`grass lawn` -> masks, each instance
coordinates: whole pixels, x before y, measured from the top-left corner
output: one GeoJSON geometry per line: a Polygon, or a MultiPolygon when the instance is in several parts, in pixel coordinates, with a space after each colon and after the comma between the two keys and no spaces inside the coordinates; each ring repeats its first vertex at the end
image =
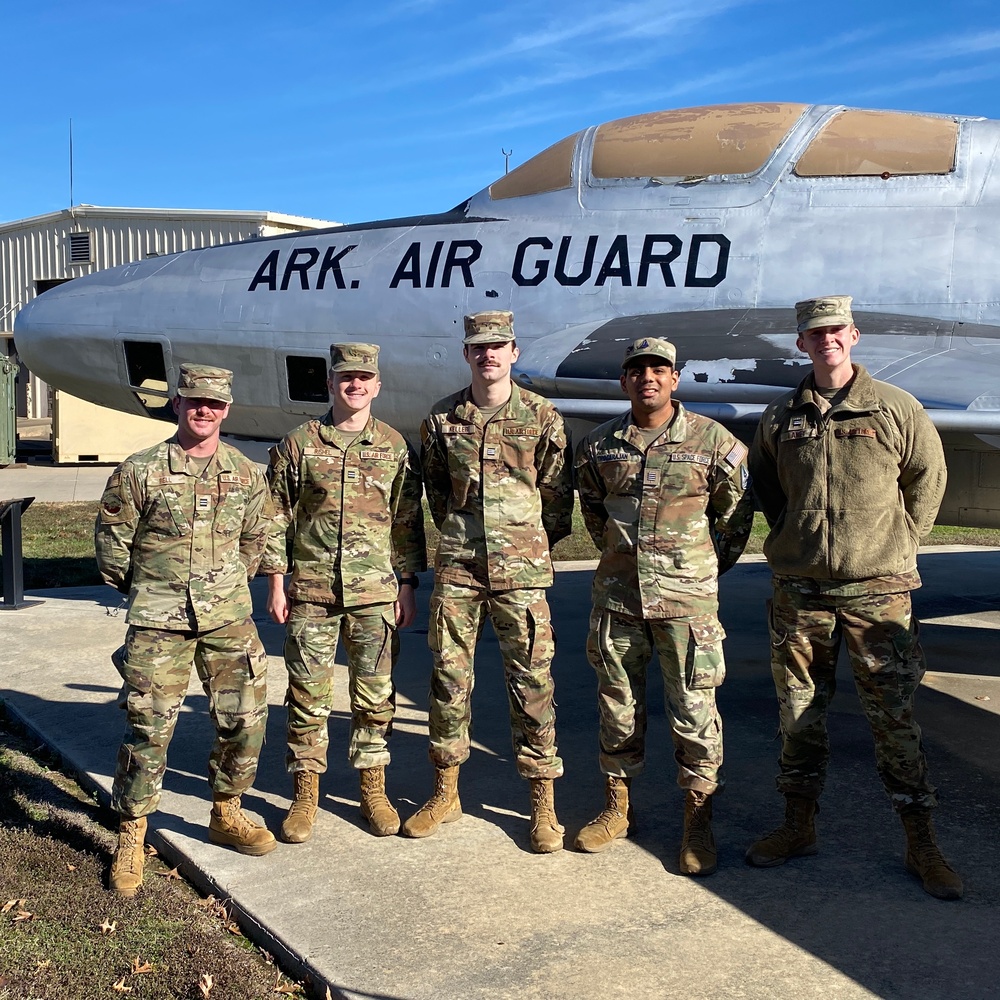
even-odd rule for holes
{"type": "Polygon", "coordinates": [[[241,934],[225,901],[204,898],[154,856],[147,857],[144,887],[134,899],[118,898],[106,889],[107,872],[116,839],[117,820],[57,769],[59,763],[6,721],[0,707],[0,1000],[92,1000],[117,996],[163,1000],[247,1000],[278,995],[305,996],[303,988],[283,976],[266,954],[254,948],[241,934]]]}
{"type": "MultiPolygon", "coordinates": [[[[68,503],[34,503],[22,518],[25,590],[97,584],[101,583],[94,560],[92,534],[98,505],[96,501],[68,503]]],[[[924,544],[1000,545],[1000,530],[936,526],[924,544]]],[[[596,558],[598,553],[584,527],[577,507],[574,511],[574,529],[572,535],[556,545],[553,555],[556,560],[588,560],[596,558]]],[[[759,553],[768,529],[758,513],[747,549],[747,553],[759,553]]],[[[425,519],[430,560],[437,542],[437,533],[427,513],[425,519]]]]}

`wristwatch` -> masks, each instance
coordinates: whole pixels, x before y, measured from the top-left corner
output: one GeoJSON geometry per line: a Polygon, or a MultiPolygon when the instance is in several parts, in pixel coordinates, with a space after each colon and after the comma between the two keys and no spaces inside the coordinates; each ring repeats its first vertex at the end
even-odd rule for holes
{"type": "Polygon", "coordinates": [[[401,577],[397,580],[400,586],[411,586],[414,590],[419,588],[419,579],[416,575],[405,578],[401,577]]]}

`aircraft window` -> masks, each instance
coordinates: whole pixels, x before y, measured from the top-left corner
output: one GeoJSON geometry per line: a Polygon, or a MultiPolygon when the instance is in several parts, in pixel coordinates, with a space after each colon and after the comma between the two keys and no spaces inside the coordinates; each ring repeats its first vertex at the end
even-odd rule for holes
{"type": "Polygon", "coordinates": [[[289,399],[296,401],[325,404],[329,403],[329,395],[327,386],[328,366],[326,357],[306,356],[290,356],[286,356],[286,368],[289,399]]]}
{"type": "Polygon", "coordinates": [[[133,341],[124,341],[123,344],[129,383],[131,387],[166,396],[169,390],[162,346],[159,342],[133,341]]]}
{"type": "Polygon", "coordinates": [[[873,176],[946,174],[954,170],[958,131],[958,122],[944,118],[891,112],[850,110],[837,114],[819,132],[796,165],[794,174],[804,177],[837,176],[873,176]]]}
{"type": "Polygon", "coordinates": [[[750,174],[760,169],[804,111],[806,105],[785,103],[755,103],[711,106],[651,113],[616,120],[599,126],[594,140],[592,174],[595,178],[666,177],[701,177],[723,174],[750,174]]]}
{"type": "Polygon", "coordinates": [[[553,145],[511,171],[490,186],[490,199],[497,200],[565,189],[572,185],[573,155],[579,133],[575,133],[553,145]]]}

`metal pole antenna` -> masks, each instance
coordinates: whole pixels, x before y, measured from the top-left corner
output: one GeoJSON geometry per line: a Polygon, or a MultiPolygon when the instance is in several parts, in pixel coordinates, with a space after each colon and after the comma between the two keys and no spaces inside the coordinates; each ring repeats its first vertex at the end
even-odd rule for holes
{"type": "Polygon", "coordinates": [[[501,147],[501,151],[505,158],[505,176],[508,172],[509,168],[509,159],[512,153],[512,149],[508,151],[501,147]]]}
{"type": "Polygon", "coordinates": [[[70,208],[72,209],[74,202],[73,177],[74,168],[73,161],[73,141],[72,118],[69,118],[69,178],[70,200],[70,208]]]}

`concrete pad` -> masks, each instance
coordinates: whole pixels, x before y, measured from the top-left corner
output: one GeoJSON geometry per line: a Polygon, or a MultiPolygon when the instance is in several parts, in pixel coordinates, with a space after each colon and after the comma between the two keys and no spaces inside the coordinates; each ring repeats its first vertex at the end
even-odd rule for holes
{"type": "Polygon", "coordinates": [[[76,465],[54,466],[44,462],[31,462],[0,469],[0,499],[32,497],[41,502],[91,501],[100,499],[109,476],[113,470],[114,465],[76,465]]]}
{"type": "MultiPolygon", "coordinates": [[[[749,869],[742,860],[746,845],[780,821],[781,801],[774,791],[777,719],[763,611],[771,577],[760,559],[749,558],[724,578],[722,595],[729,676],[719,695],[726,729],[727,789],[715,802],[721,869],[704,881],[681,877],[676,869],[682,808],[656,670],[651,675],[648,768],[632,787],[639,824],[635,835],[602,855],[532,855],[528,843],[528,792],[514,770],[497,642],[488,628],[481,643],[474,700],[475,749],[460,778],[464,817],[427,841],[372,837],[358,817],[358,782],[346,759],[348,715],[345,669],[338,670],[329,770],[321,782],[321,813],[313,839],[253,860],[207,843],[210,793],[204,778],[211,733],[203,691],[194,683],[172,743],[163,803],[150,824],[157,847],[205,889],[232,898],[247,933],[338,998],[573,998],[866,997],[974,1000],[997,995],[995,949],[1000,936],[1000,882],[996,852],[1000,790],[1000,667],[994,654],[1000,621],[1000,549],[929,549],[920,554],[925,587],[914,595],[931,670],[917,703],[932,775],[943,797],[937,824],[943,849],[966,879],[966,900],[946,904],[927,896],[902,867],[902,832],[875,775],[871,739],[845,666],[830,717],[834,756],[819,823],[821,854],[770,870],[749,869]]],[[[115,705],[119,680],[108,658],[125,633],[124,617],[110,588],[41,592],[44,603],[0,618],[6,705],[107,795],[124,720],[115,705]]],[[[597,769],[595,681],[584,656],[591,572],[563,568],[550,595],[560,643],[556,660],[559,743],[567,774],[557,785],[557,806],[569,838],[602,807],[602,779],[597,769]]],[[[417,593],[422,615],[405,637],[397,675],[399,706],[387,791],[405,816],[432,791],[424,712],[429,666],[426,637],[429,578],[417,593]]],[[[284,770],[282,631],[265,620],[260,580],[255,583],[256,615],[270,657],[268,741],[248,807],[277,831],[292,785],[284,770]]]]}

